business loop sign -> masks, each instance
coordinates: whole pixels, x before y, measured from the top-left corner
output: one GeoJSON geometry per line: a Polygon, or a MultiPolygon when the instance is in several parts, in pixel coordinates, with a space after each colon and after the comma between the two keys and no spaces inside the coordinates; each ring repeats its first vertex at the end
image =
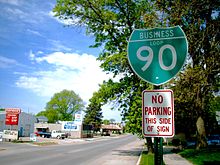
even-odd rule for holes
{"type": "Polygon", "coordinates": [[[131,66],[133,70],[139,77],[148,82],[154,85],[159,85],[163,84],[167,82],[171,79],[179,72],[183,65],[185,61],[187,55],[188,49],[188,45],[186,37],[183,31],[179,25],[174,27],[165,28],[143,29],[137,29],[132,32],[128,45],[128,59],[131,66]]]}

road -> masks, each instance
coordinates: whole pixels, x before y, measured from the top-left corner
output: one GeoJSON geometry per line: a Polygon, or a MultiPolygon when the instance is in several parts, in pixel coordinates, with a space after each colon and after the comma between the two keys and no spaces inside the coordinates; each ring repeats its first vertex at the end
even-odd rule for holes
{"type": "Polygon", "coordinates": [[[140,151],[133,153],[134,155],[130,152],[121,150],[120,151],[121,147],[124,147],[135,144],[139,140],[136,136],[129,135],[125,136],[120,136],[116,138],[111,138],[99,140],[82,142],[79,144],[71,144],[47,146],[35,146],[28,144],[9,144],[11,143],[4,144],[0,144],[0,165],[96,165],[106,164],[106,159],[111,159],[117,157],[111,157],[112,153],[122,154],[138,157],[140,151]]]}

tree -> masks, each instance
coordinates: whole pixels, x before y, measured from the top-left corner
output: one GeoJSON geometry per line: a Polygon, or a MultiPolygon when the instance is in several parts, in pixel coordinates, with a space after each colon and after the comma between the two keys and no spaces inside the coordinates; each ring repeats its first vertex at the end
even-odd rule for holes
{"type": "Polygon", "coordinates": [[[114,82],[110,80],[102,84],[98,93],[101,93],[101,98],[102,104],[109,102],[114,102],[118,108],[121,109],[124,119],[127,123],[127,130],[133,133],[136,133],[142,137],[141,124],[141,102],[134,99],[141,95],[142,90],[147,89],[150,85],[144,82],[135,75],[130,66],[127,57],[127,41],[134,28],[153,27],[158,23],[157,15],[152,2],[144,0],[135,1],[131,0],[79,0],[58,0],[54,9],[55,15],[61,19],[66,19],[77,20],[76,24],[86,27],[88,34],[93,34],[95,37],[95,43],[92,47],[104,46],[102,54],[101,52],[98,59],[102,62],[101,67],[107,72],[112,72],[114,76],[121,75],[119,82],[114,82]]]}
{"type": "Polygon", "coordinates": [[[59,120],[59,117],[57,116],[59,116],[57,111],[55,110],[54,110],[50,109],[52,110],[41,111],[35,116],[43,116],[47,117],[48,121],[48,123],[54,123],[59,120]]]}
{"type": "Polygon", "coordinates": [[[102,105],[100,101],[99,93],[95,92],[94,94],[93,92],[93,96],[90,100],[89,99],[90,103],[87,107],[85,112],[86,114],[84,118],[84,124],[93,125],[93,129],[96,131],[98,131],[100,129],[102,121],[102,119],[103,115],[102,117],[101,107],[102,105]]]}
{"type": "Polygon", "coordinates": [[[83,110],[84,105],[82,100],[74,91],[64,90],[62,91],[54,94],[54,95],[51,99],[47,104],[45,109],[47,110],[43,111],[42,111],[36,115],[42,115],[47,117],[49,122],[53,123],[59,120],[69,121],[73,119],[73,114],[76,112],[83,110]]]}
{"type": "MultiPolygon", "coordinates": [[[[115,77],[120,76],[119,81],[115,82],[111,80],[104,82],[100,86],[98,93],[100,93],[100,103],[104,104],[108,102],[114,102],[115,107],[121,110],[123,117],[126,122],[126,129],[141,136],[142,135],[141,116],[141,92],[145,89],[152,89],[152,86],[138,78],[132,70],[127,59],[127,42],[131,33],[134,29],[179,25],[183,28],[186,33],[189,43],[189,55],[192,61],[192,70],[196,71],[198,66],[202,72],[201,77],[203,81],[197,83],[198,87],[193,89],[193,100],[188,99],[186,108],[194,107],[193,111],[197,114],[196,118],[203,120],[204,116],[205,106],[211,93],[219,90],[219,34],[219,17],[212,17],[212,11],[219,11],[219,0],[214,2],[208,0],[204,1],[197,0],[193,1],[189,0],[183,1],[168,1],[160,0],[156,1],[136,0],[97,0],[93,1],[89,0],[58,0],[54,10],[60,19],[67,19],[78,20],[77,25],[82,25],[87,28],[87,33],[95,35],[95,43],[93,47],[103,46],[104,48],[98,59],[102,62],[101,67],[107,72],[113,73],[115,77]]],[[[177,82],[173,84],[179,84],[179,87],[174,89],[185,91],[189,91],[185,85],[178,82],[181,78],[176,78],[177,82]]],[[[200,146],[204,145],[204,135],[199,135],[200,146]]],[[[179,92],[178,98],[184,95],[184,92],[179,92]]],[[[196,126],[196,120],[193,125],[196,126]]]]}
{"type": "Polygon", "coordinates": [[[109,120],[111,124],[115,123],[115,119],[112,118],[109,120]]]}
{"type": "Polygon", "coordinates": [[[103,124],[108,125],[110,124],[110,121],[106,119],[104,119],[103,122],[103,124]]]}
{"type": "Polygon", "coordinates": [[[197,149],[207,146],[206,139],[206,135],[205,124],[208,120],[207,119],[208,109],[207,105],[213,96],[213,93],[219,91],[220,81],[219,82],[220,74],[220,63],[219,59],[220,51],[220,33],[219,29],[220,23],[220,18],[219,14],[220,6],[220,1],[218,0],[213,1],[209,0],[202,1],[198,0],[190,1],[192,0],[180,1],[168,1],[158,0],[157,5],[164,17],[163,21],[166,22],[166,26],[181,25],[186,34],[189,44],[189,56],[192,62],[182,77],[178,80],[176,88],[182,92],[175,91],[178,93],[177,97],[184,99],[188,106],[183,109],[186,110],[191,110],[195,118],[193,126],[196,126],[197,132],[198,143],[197,144],[197,149]]]}

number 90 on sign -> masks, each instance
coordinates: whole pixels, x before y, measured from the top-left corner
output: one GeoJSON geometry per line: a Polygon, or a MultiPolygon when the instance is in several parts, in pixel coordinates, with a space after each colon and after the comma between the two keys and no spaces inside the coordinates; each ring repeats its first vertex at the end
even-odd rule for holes
{"type": "MultiPolygon", "coordinates": [[[[166,44],[167,45],[163,45],[159,50],[158,58],[159,60],[159,64],[161,68],[161,69],[166,70],[171,70],[176,66],[177,58],[176,50],[175,49],[172,45],[166,44]],[[163,59],[163,53],[165,49],[169,49],[171,52],[172,57],[172,61],[171,65],[167,66],[164,64],[163,59]]],[[[148,46],[143,46],[138,49],[137,54],[138,59],[142,61],[146,61],[146,64],[141,68],[143,71],[147,70],[150,65],[152,62],[154,54],[153,55],[153,50],[148,46]],[[149,55],[146,57],[141,55],[142,51],[148,51],[149,55]]]]}

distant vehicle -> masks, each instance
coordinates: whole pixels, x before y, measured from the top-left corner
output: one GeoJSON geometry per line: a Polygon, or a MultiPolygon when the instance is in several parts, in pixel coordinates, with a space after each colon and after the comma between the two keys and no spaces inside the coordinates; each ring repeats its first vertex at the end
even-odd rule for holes
{"type": "Polygon", "coordinates": [[[50,138],[51,136],[51,132],[35,132],[36,136],[38,136],[46,138],[50,138]]]}
{"type": "Polygon", "coordinates": [[[52,129],[51,136],[53,138],[63,139],[67,137],[67,134],[61,131],[53,130],[52,129]]]}
{"type": "Polygon", "coordinates": [[[220,145],[220,135],[219,135],[215,134],[217,135],[212,135],[208,136],[208,141],[207,139],[208,145],[220,145]]]}
{"type": "Polygon", "coordinates": [[[190,140],[189,139],[186,143],[187,147],[196,146],[196,141],[190,140]]]}
{"type": "Polygon", "coordinates": [[[52,130],[52,132],[35,132],[36,136],[44,137],[47,138],[51,138],[49,137],[61,139],[67,138],[67,134],[63,132],[55,130],[52,130]]]}

